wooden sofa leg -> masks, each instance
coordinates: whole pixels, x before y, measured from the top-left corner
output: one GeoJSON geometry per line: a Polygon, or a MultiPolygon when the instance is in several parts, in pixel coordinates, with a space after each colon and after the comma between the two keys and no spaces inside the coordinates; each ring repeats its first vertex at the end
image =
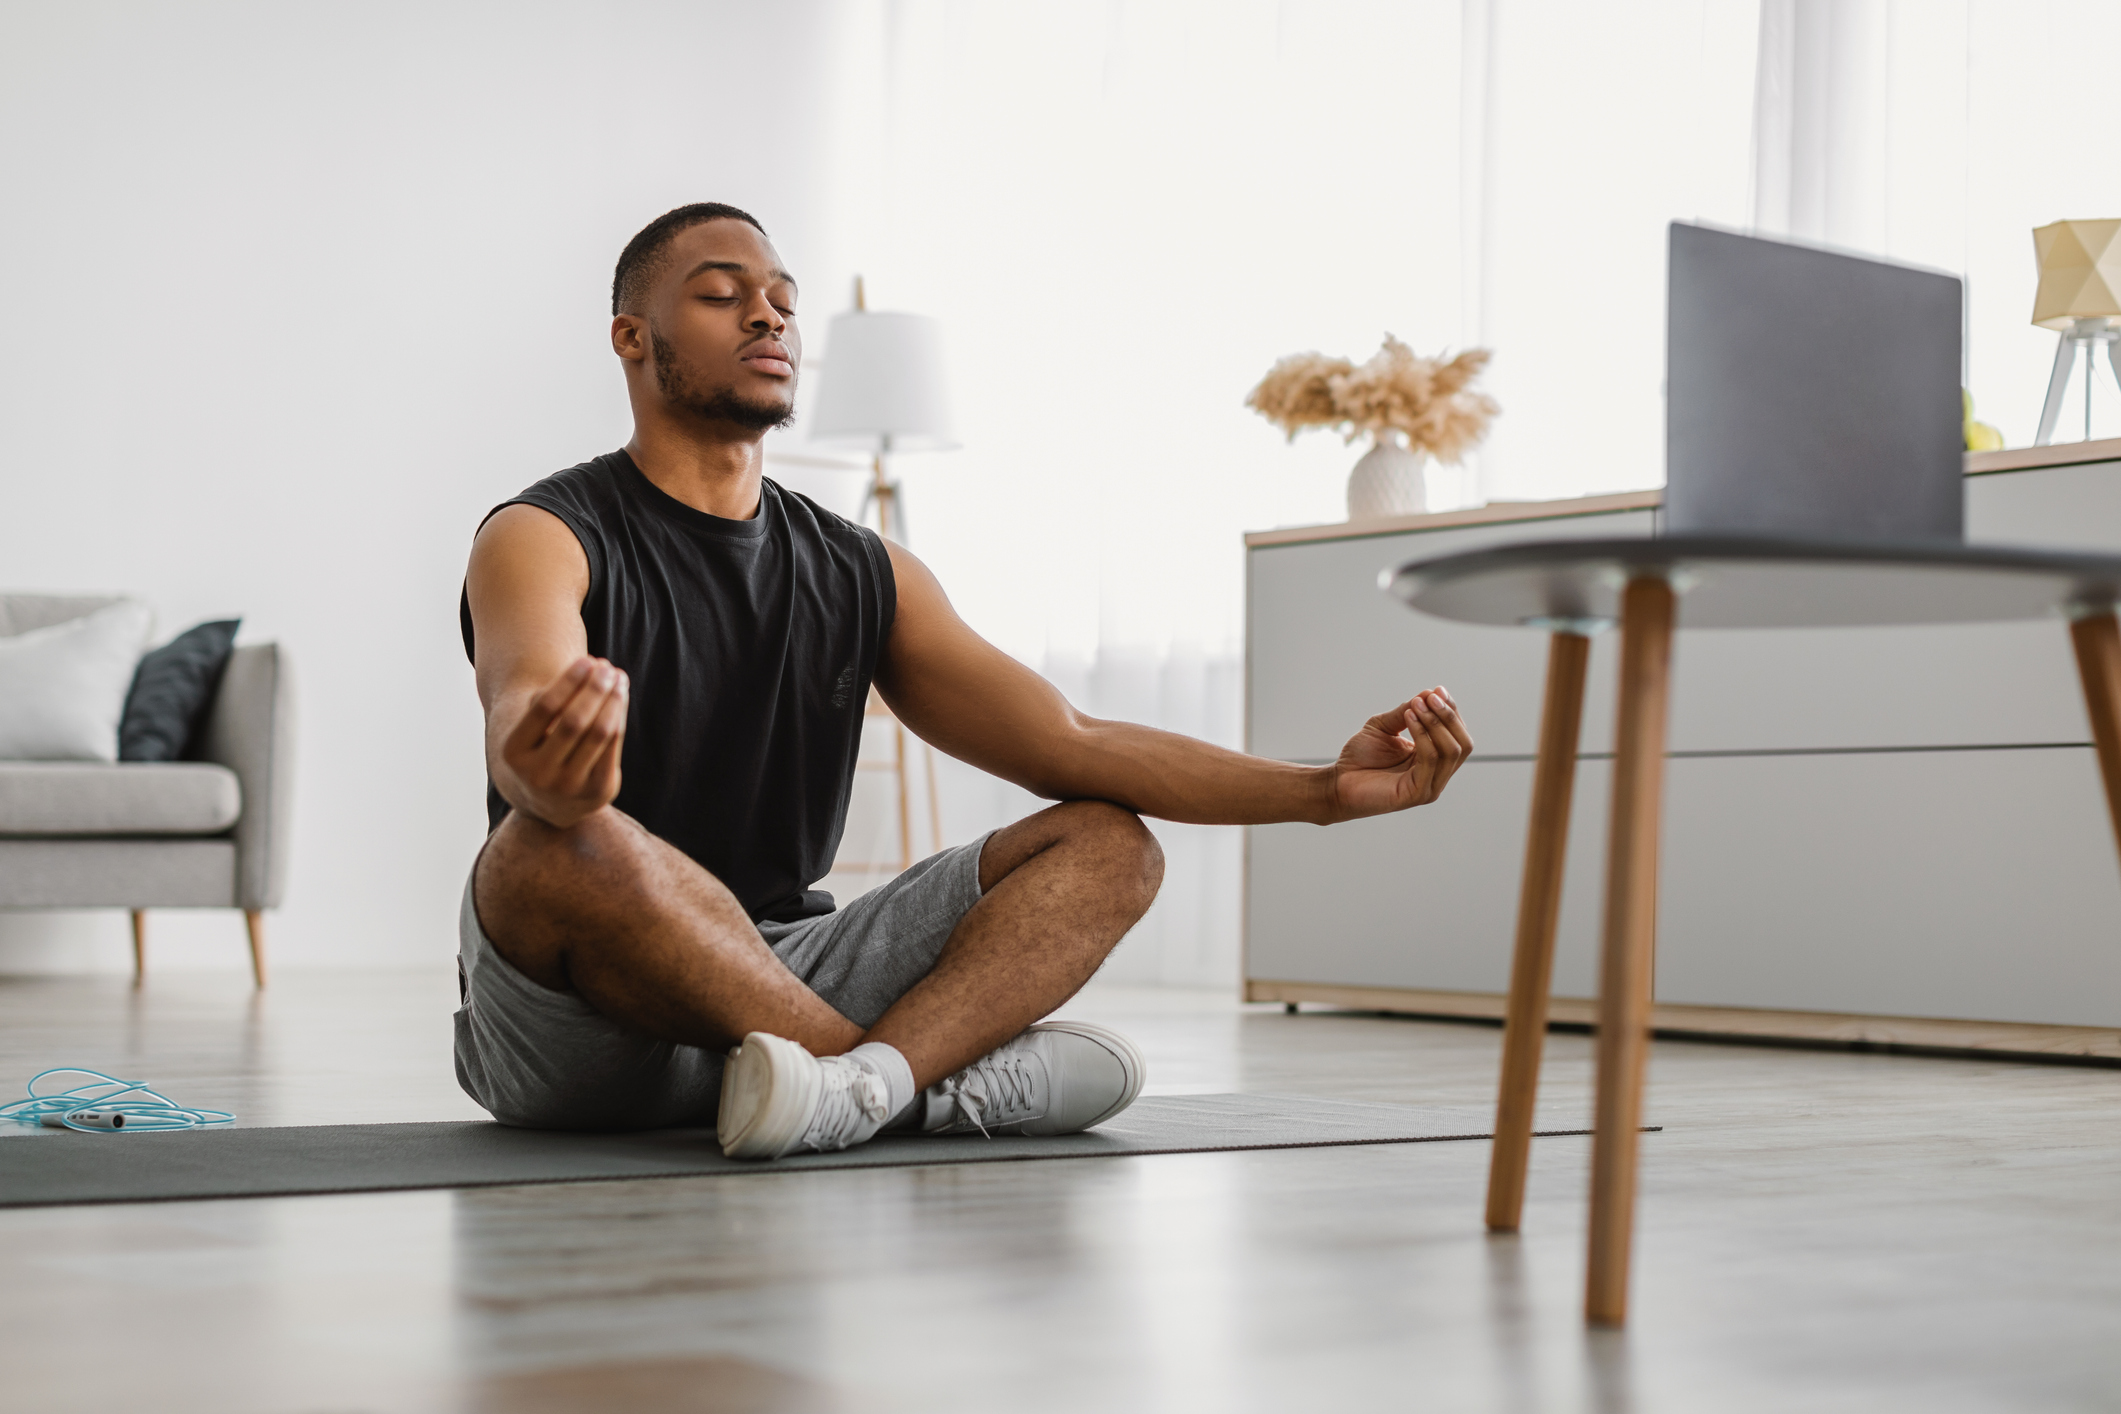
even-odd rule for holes
{"type": "Polygon", "coordinates": [[[264,946],[263,913],[257,909],[245,910],[251,958],[256,988],[261,991],[266,987],[267,975],[264,946]]]}
{"type": "Polygon", "coordinates": [[[134,966],[134,986],[139,987],[144,981],[145,909],[132,909],[131,914],[132,942],[134,966]]]}

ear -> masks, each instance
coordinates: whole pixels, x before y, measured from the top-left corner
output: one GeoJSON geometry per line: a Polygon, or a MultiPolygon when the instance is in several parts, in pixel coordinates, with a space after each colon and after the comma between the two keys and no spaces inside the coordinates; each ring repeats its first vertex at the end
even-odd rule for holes
{"type": "Polygon", "coordinates": [[[649,354],[649,340],[645,317],[622,314],[614,316],[611,328],[611,339],[614,352],[622,359],[646,364],[649,354]]]}

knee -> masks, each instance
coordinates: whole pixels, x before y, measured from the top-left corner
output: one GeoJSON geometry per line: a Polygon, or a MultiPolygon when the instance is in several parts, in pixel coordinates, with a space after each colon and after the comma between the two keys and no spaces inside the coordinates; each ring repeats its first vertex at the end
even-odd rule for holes
{"type": "Polygon", "coordinates": [[[505,890],[515,893],[572,893],[589,883],[605,896],[619,896],[647,880],[652,861],[646,831],[614,809],[605,808],[562,830],[519,811],[510,814],[491,840],[480,866],[505,890]]]}
{"type": "Polygon", "coordinates": [[[1145,912],[1154,900],[1163,879],[1165,861],[1160,842],[1134,811],[1104,801],[1075,801],[1056,808],[1064,814],[1066,832],[1090,847],[1098,872],[1133,901],[1138,913],[1145,912]]]}

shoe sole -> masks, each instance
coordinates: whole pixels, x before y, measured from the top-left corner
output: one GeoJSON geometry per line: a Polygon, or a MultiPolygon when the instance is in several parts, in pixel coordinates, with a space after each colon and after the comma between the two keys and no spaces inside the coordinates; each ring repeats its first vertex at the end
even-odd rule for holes
{"type": "Polygon", "coordinates": [[[1073,1132],[1082,1132],[1110,1120],[1130,1106],[1138,1096],[1145,1079],[1145,1060],[1138,1048],[1127,1038],[1119,1033],[1091,1023],[1064,1020],[1040,1023],[1028,1029],[1032,1031],[1056,1031],[1083,1037],[1102,1045],[1119,1057],[1126,1076],[1126,1086],[1120,1098],[1106,1110],[1073,1132]]]}
{"type": "Polygon", "coordinates": [[[798,1146],[817,1101],[822,1076],[815,1061],[800,1044],[764,1033],[750,1033],[726,1062],[716,1132],[726,1158],[746,1160],[774,1159],[783,1156],[798,1146]]]}

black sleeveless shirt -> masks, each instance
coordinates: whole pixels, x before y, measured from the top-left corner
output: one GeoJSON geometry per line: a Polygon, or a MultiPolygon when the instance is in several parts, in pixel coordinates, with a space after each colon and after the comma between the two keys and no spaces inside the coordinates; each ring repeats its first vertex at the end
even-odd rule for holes
{"type": "MultiPolygon", "coordinates": [[[[843,831],[869,688],[895,613],[895,578],[880,537],[765,479],[756,518],[730,521],[687,506],[656,487],[622,450],[549,476],[502,505],[531,504],[556,516],[576,534],[589,564],[589,589],[581,607],[589,651],[628,672],[632,690],[616,807],[695,860],[730,889],[754,920],[790,921],[832,911],[831,895],[809,887],[829,871],[843,831]]],[[[489,825],[496,828],[511,808],[489,781],[489,825]]],[[[460,608],[467,655],[474,649],[467,594],[460,608]]]]}

